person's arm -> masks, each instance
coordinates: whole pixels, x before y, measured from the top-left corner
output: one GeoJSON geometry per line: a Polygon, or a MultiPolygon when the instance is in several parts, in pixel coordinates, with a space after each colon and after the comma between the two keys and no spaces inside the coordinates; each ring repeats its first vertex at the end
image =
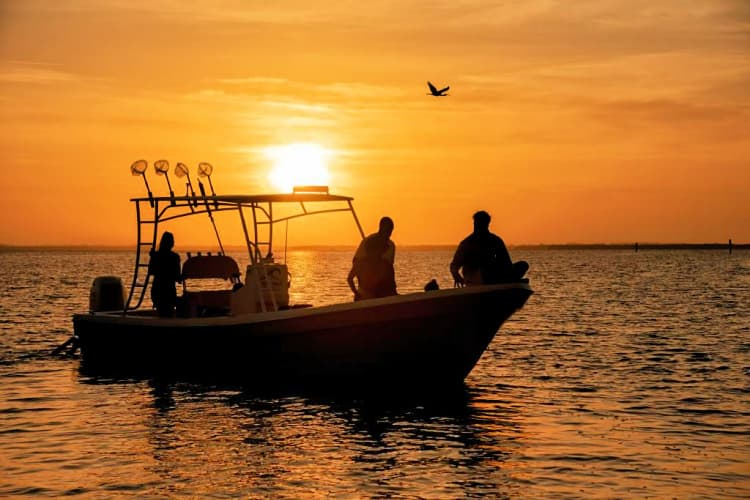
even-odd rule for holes
{"type": "Polygon", "coordinates": [[[450,264],[450,271],[452,276],[454,280],[454,287],[464,286],[464,277],[460,274],[460,270],[463,264],[464,256],[464,251],[463,244],[459,244],[459,245],[450,264]]]}
{"type": "Polygon", "coordinates": [[[366,254],[365,248],[365,244],[369,237],[370,236],[363,238],[360,242],[355,252],[353,259],[353,261],[357,261],[357,260],[365,258],[366,254]]]}
{"type": "Polygon", "coordinates": [[[495,257],[497,262],[503,270],[509,270],[512,266],[512,260],[505,244],[503,240],[498,236],[495,245],[495,257]]]}
{"type": "Polygon", "coordinates": [[[395,244],[392,240],[388,240],[388,245],[386,251],[384,255],[384,257],[392,266],[395,262],[395,258],[396,248],[395,244]]]}
{"type": "Polygon", "coordinates": [[[149,252],[148,274],[151,275],[155,275],[157,271],[158,266],[156,253],[152,248],[149,252]]]}
{"type": "Polygon", "coordinates": [[[354,300],[359,300],[359,293],[357,289],[355,284],[354,279],[356,275],[355,269],[355,265],[353,264],[348,274],[347,278],[347,282],[350,288],[354,295],[354,300]]]}
{"type": "Polygon", "coordinates": [[[395,257],[396,247],[394,242],[390,241],[391,245],[391,261],[389,264],[389,279],[390,283],[389,284],[392,289],[392,293],[397,294],[397,287],[395,277],[395,267],[394,265],[395,261],[395,257]]]}
{"type": "Polygon", "coordinates": [[[181,266],[179,254],[175,254],[175,259],[174,257],[175,265],[175,270],[174,268],[176,279],[174,280],[178,283],[182,283],[183,280],[181,272],[181,266]]]}
{"type": "Polygon", "coordinates": [[[347,277],[347,282],[350,288],[354,295],[354,299],[355,301],[359,299],[359,292],[355,284],[354,279],[357,274],[356,268],[358,261],[364,258],[365,254],[365,250],[364,250],[366,238],[364,238],[359,244],[356,250],[353,258],[352,265],[347,277]]]}
{"type": "Polygon", "coordinates": [[[450,267],[450,271],[452,276],[454,280],[454,287],[459,287],[465,285],[464,279],[459,272],[460,266],[458,266],[453,263],[451,263],[450,267]]]}

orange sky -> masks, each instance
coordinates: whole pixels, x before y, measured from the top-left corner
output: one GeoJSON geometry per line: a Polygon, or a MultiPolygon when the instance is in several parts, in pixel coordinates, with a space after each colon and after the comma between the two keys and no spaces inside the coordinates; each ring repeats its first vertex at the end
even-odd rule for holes
{"type": "MultiPolygon", "coordinates": [[[[145,194],[142,182],[127,170],[135,159],[182,161],[194,169],[200,160],[215,165],[214,185],[221,193],[268,192],[271,164],[263,148],[299,142],[318,144],[335,152],[330,160],[331,192],[353,196],[365,229],[371,231],[384,213],[396,219],[395,241],[400,244],[455,243],[470,231],[473,211],[486,208],[493,216],[492,228],[511,244],[585,242],[750,242],[750,3],[744,0],[630,0],[489,2],[468,0],[404,2],[255,2],[82,0],[61,2],[20,0],[0,2],[0,148],[5,173],[0,245],[132,244],[135,232],[129,197],[145,194]],[[427,80],[452,87],[448,98],[425,96],[427,80]]],[[[305,232],[289,243],[351,243],[356,233],[326,220],[317,238],[305,232]]],[[[167,192],[163,181],[149,172],[153,191],[167,192]]]]}

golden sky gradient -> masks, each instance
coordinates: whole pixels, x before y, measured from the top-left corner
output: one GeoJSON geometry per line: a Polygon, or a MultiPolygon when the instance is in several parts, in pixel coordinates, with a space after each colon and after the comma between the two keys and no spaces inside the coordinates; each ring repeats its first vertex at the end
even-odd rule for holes
{"type": "MultiPolygon", "coordinates": [[[[4,174],[0,245],[134,244],[135,232],[130,197],[146,194],[142,182],[128,171],[136,159],[182,161],[194,171],[200,160],[212,163],[218,193],[270,192],[268,148],[294,143],[316,144],[333,152],[329,160],[331,192],[353,196],[366,231],[374,231],[381,214],[395,218],[397,244],[454,244],[471,231],[471,213],[482,208],[493,214],[492,228],[511,244],[587,242],[750,242],[750,3],[745,0],[442,1],[372,2],[117,0],[59,1],[11,0],[0,3],[0,145],[4,174]],[[451,86],[449,98],[427,97],[426,81],[451,86]]],[[[305,230],[289,243],[352,243],[357,234],[326,220],[316,236],[305,230]]],[[[153,191],[166,193],[165,182],[148,171],[153,191]]],[[[176,234],[179,243],[197,236],[176,234]]],[[[185,187],[172,176],[176,192],[185,187]]]]}

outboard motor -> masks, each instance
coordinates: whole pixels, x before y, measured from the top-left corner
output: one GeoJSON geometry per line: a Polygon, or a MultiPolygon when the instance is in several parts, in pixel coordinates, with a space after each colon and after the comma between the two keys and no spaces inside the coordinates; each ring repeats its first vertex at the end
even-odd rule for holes
{"type": "Polygon", "coordinates": [[[115,276],[99,276],[94,279],[90,292],[90,302],[89,306],[90,312],[110,311],[123,310],[125,301],[125,289],[120,278],[115,276]]]}

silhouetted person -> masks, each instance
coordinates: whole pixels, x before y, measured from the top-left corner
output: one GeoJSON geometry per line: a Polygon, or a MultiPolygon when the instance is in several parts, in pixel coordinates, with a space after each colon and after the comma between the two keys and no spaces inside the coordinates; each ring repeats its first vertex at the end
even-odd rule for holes
{"type": "Polygon", "coordinates": [[[158,251],[150,251],[149,273],[154,277],[151,292],[151,298],[160,317],[171,317],[175,316],[176,296],[176,283],[181,282],[180,261],[179,255],[171,250],[174,246],[174,235],[170,232],[164,232],[160,241],[158,251]]]}
{"type": "Polygon", "coordinates": [[[394,223],[390,217],[383,217],[380,221],[378,232],[370,235],[363,239],[354,255],[352,267],[347,277],[347,281],[354,295],[355,300],[383,297],[397,295],[394,269],[395,245],[390,238],[394,228],[394,223]],[[357,277],[358,287],[355,285],[354,277],[357,277]]]}
{"type": "Polygon", "coordinates": [[[474,232],[459,243],[450,266],[450,270],[455,282],[456,286],[500,283],[520,280],[529,268],[528,262],[522,261],[513,263],[506,247],[502,239],[489,231],[490,215],[484,211],[478,211],[473,215],[474,227],[474,232]]]}

